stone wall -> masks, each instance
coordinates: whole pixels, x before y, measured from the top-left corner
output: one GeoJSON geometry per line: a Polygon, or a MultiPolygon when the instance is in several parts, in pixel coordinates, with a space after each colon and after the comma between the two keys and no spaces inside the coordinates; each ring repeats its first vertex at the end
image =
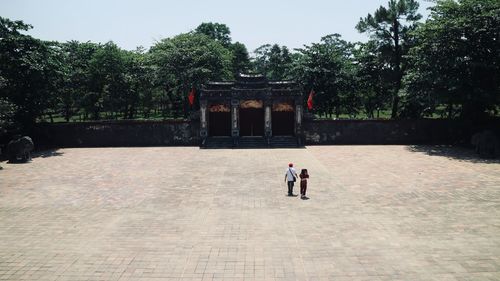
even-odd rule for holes
{"type": "Polygon", "coordinates": [[[125,120],[123,121],[106,121],[92,122],[70,123],[38,124],[35,130],[34,137],[34,141],[37,146],[78,147],[120,146],[198,146],[200,141],[199,134],[199,123],[180,120],[178,121],[145,121],[125,120]]]}
{"type": "MultiPolygon", "coordinates": [[[[420,119],[422,120],[316,120],[303,122],[305,145],[340,144],[469,144],[472,134],[487,128],[500,128],[500,120],[498,119],[477,124],[455,120],[420,119]]],[[[111,121],[71,123],[38,124],[32,138],[37,147],[88,147],[111,146],[196,146],[200,145],[199,128],[199,121],[111,121]]]]}
{"type": "MultiPolygon", "coordinates": [[[[431,119],[420,119],[418,120],[317,120],[304,122],[305,143],[309,145],[320,144],[460,144],[468,144],[471,134],[488,124],[483,124],[476,126],[468,122],[457,120],[431,119]]],[[[497,119],[496,123],[500,124],[497,119]]]]}

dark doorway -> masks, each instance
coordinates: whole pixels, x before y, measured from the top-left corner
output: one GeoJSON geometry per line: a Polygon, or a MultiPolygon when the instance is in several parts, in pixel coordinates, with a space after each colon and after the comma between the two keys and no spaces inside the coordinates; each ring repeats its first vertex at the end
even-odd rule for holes
{"type": "Polygon", "coordinates": [[[231,117],[230,112],[209,112],[209,132],[210,136],[231,136],[231,117]]]}
{"type": "Polygon", "coordinates": [[[261,108],[240,108],[240,136],[264,136],[264,110],[261,108]]]}
{"type": "Polygon", "coordinates": [[[294,134],[295,116],[295,112],[291,111],[273,111],[272,114],[272,128],[273,136],[293,136],[294,134]]]}

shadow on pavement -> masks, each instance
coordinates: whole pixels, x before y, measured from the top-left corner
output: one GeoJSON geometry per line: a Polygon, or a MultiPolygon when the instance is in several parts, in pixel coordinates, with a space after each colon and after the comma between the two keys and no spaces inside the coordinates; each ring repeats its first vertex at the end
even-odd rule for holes
{"type": "MultiPolygon", "coordinates": [[[[32,159],[37,158],[45,158],[57,156],[61,156],[65,153],[61,152],[58,152],[58,149],[47,149],[45,150],[33,152],[31,153],[31,157],[32,159]]],[[[2,155],[5,156],[1,158],[0,161],[5,161],[6,164],[28,164],[31,162],[29,161],[25,162],[25,161],[20,160],[13,162],[11,161],[6,161],[7,160],[7,155],[2,155]]]]}
{"type": "Polygon", "coordinates": [[[47,150],[38,151],[34,152],[31,154],[32,158],[40,158],[38,157],[45,158],[57,156],[61,156],[65,153],[57,151],[60,149],[45,149],[47,150]]]}
{"type": "Polygon", "coordinates": [[[496,164],[500,164],[500,159],[486,159],[479,157],[472,148],[467,148],[458,146],[446,145],[412,145],[407,148],[409,151],[416,152],[424,153],[431,156],[439,156],[461,161],[465,161],[475,163],[496,164]]]}

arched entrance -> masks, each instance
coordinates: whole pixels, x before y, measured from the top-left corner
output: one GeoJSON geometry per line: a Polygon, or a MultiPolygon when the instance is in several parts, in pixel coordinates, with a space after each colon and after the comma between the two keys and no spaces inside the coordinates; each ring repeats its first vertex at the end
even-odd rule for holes
{"type": "Polygon", "coordinates": [[[240,136],[264,136],[264,113],[263,104],[262,100],[245,100],[240,103],[239,115],[240,117],[240,136]]]}
{"type": "Polygon", "coordinates": [[[273,103],[272,114],[272,130],[274,136],[293,136],[295,133],[295,112],[294,105],[293,101],[276,101],[273,103]]]}
{"type": "Polygon", "coordinates": [[[229,104],[223,103],[214,103],[209,105],[209,136],[231,136],[231,117],[229,104]]]}

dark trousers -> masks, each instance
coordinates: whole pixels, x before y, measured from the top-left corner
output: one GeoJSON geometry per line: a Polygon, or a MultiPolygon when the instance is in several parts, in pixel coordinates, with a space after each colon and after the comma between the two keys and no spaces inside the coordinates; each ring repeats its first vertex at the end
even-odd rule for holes
{"type": "Polygon", "coordinates": [[[306,195],[307,185],[308,184],[301,184],[300,189],[300,193],[303,197],[304,196],[306,195]]]}
{"type": "Polygon", "coordinates": [[[292,195],[293,193],[294,182],[292,181],[287,181],[288,187],[288,195],[292,195]]]}

